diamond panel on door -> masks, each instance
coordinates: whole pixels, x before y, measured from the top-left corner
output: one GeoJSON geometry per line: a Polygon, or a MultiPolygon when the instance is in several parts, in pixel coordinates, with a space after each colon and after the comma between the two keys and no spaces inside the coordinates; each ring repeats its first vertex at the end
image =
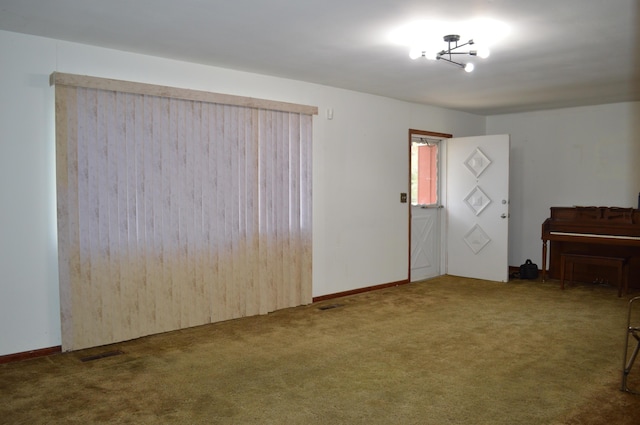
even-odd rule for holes
{"type": "Polygon", "coordinates": [[[465,202],[477,216],[493,201],[484,193],[478,185],[465,197],[465,202]]]}
{"type": "Polygon", "coordinates": [[[464,239],[465,242],[473,252],[474,254],[478,254],[491,240],[491,239],[477,223],[465,234],[464,239]]]}
{"type": "Polygon", "coordinates": [[[464,164],[469,171],[477,178],[488,168],[492,161],[477,147],[466,160],[464,164]]]}

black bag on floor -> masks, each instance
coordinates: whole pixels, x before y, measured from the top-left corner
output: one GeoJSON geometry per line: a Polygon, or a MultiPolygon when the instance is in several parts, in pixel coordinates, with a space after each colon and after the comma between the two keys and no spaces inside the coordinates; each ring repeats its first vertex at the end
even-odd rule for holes
{"type": "Polygon", "coordinates": [[[529,259],[527,259],[525,263],[520,266],[520,279],[536,279],[538,276],[538,266],[529,259]]]}

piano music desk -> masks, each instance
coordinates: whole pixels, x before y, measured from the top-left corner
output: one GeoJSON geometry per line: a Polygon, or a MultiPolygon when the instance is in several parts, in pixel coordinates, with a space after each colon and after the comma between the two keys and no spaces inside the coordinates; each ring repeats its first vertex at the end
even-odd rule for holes
{"type": "Polygon", "coordinates": [[[618,283],[618,297],[621,297],[624,286],[624,293],[628,294],[628,271],[629,257],[621,257],[603,256],[580,253],[563,252],[561,255],[560,273],[561,289],[564,289],[564,284],[567,267],[569,267],[569,283],[573,277],[574,264],[586,264],[607,267],[613,267],[617,269],[618,283]]]}

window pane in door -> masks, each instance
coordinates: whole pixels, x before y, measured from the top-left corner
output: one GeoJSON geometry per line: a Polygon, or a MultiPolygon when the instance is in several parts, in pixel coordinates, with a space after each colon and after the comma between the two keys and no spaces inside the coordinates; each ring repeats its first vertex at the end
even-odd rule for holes
{"type": "Polygon", "coordinates": [[[411,148],[411,201],[412,205],[434,205],[438,203],[437,178],[438,174],[437,170],[438,148],[438,143],[432,143],[428,144],[420,142],[413,142],[411,148]]]}

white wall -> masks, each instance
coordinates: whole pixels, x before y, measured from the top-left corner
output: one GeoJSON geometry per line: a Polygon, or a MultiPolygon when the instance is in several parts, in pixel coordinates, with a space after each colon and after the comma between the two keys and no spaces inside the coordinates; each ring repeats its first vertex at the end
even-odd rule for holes
{"type": "Polygon", "coordinates": [[[408,279],[408,214],[406,204],[399,204],[399,194],[408,190],[408,128],[450,133],[459,136],[485,134],[485,117],[478,116],[317,85],[253,74],[0,31],[0,189],[2,205],[0,209],[0,355],[60,345],[55,192],[54,90],[48,84],[48,75],[54,71],[144,82],[319,106],[320,114],[314,120],[313,295],[317,296],[408,279]],[[334,108],[334,120],[326,120],[326,108],[334,108]]]}
{"type": "Polygon", "coordinates": [[[529,257],[541,267],[541,225],[549,215],[549,208],[553,206],[605,206],[638,207],[638,193],[640,189],[640,103],[635,102],[492,116],[487,118],[487,134],[509,133],[511,137],[510,196],[511,204],[509,265],[520,265],[529,257]]]}

